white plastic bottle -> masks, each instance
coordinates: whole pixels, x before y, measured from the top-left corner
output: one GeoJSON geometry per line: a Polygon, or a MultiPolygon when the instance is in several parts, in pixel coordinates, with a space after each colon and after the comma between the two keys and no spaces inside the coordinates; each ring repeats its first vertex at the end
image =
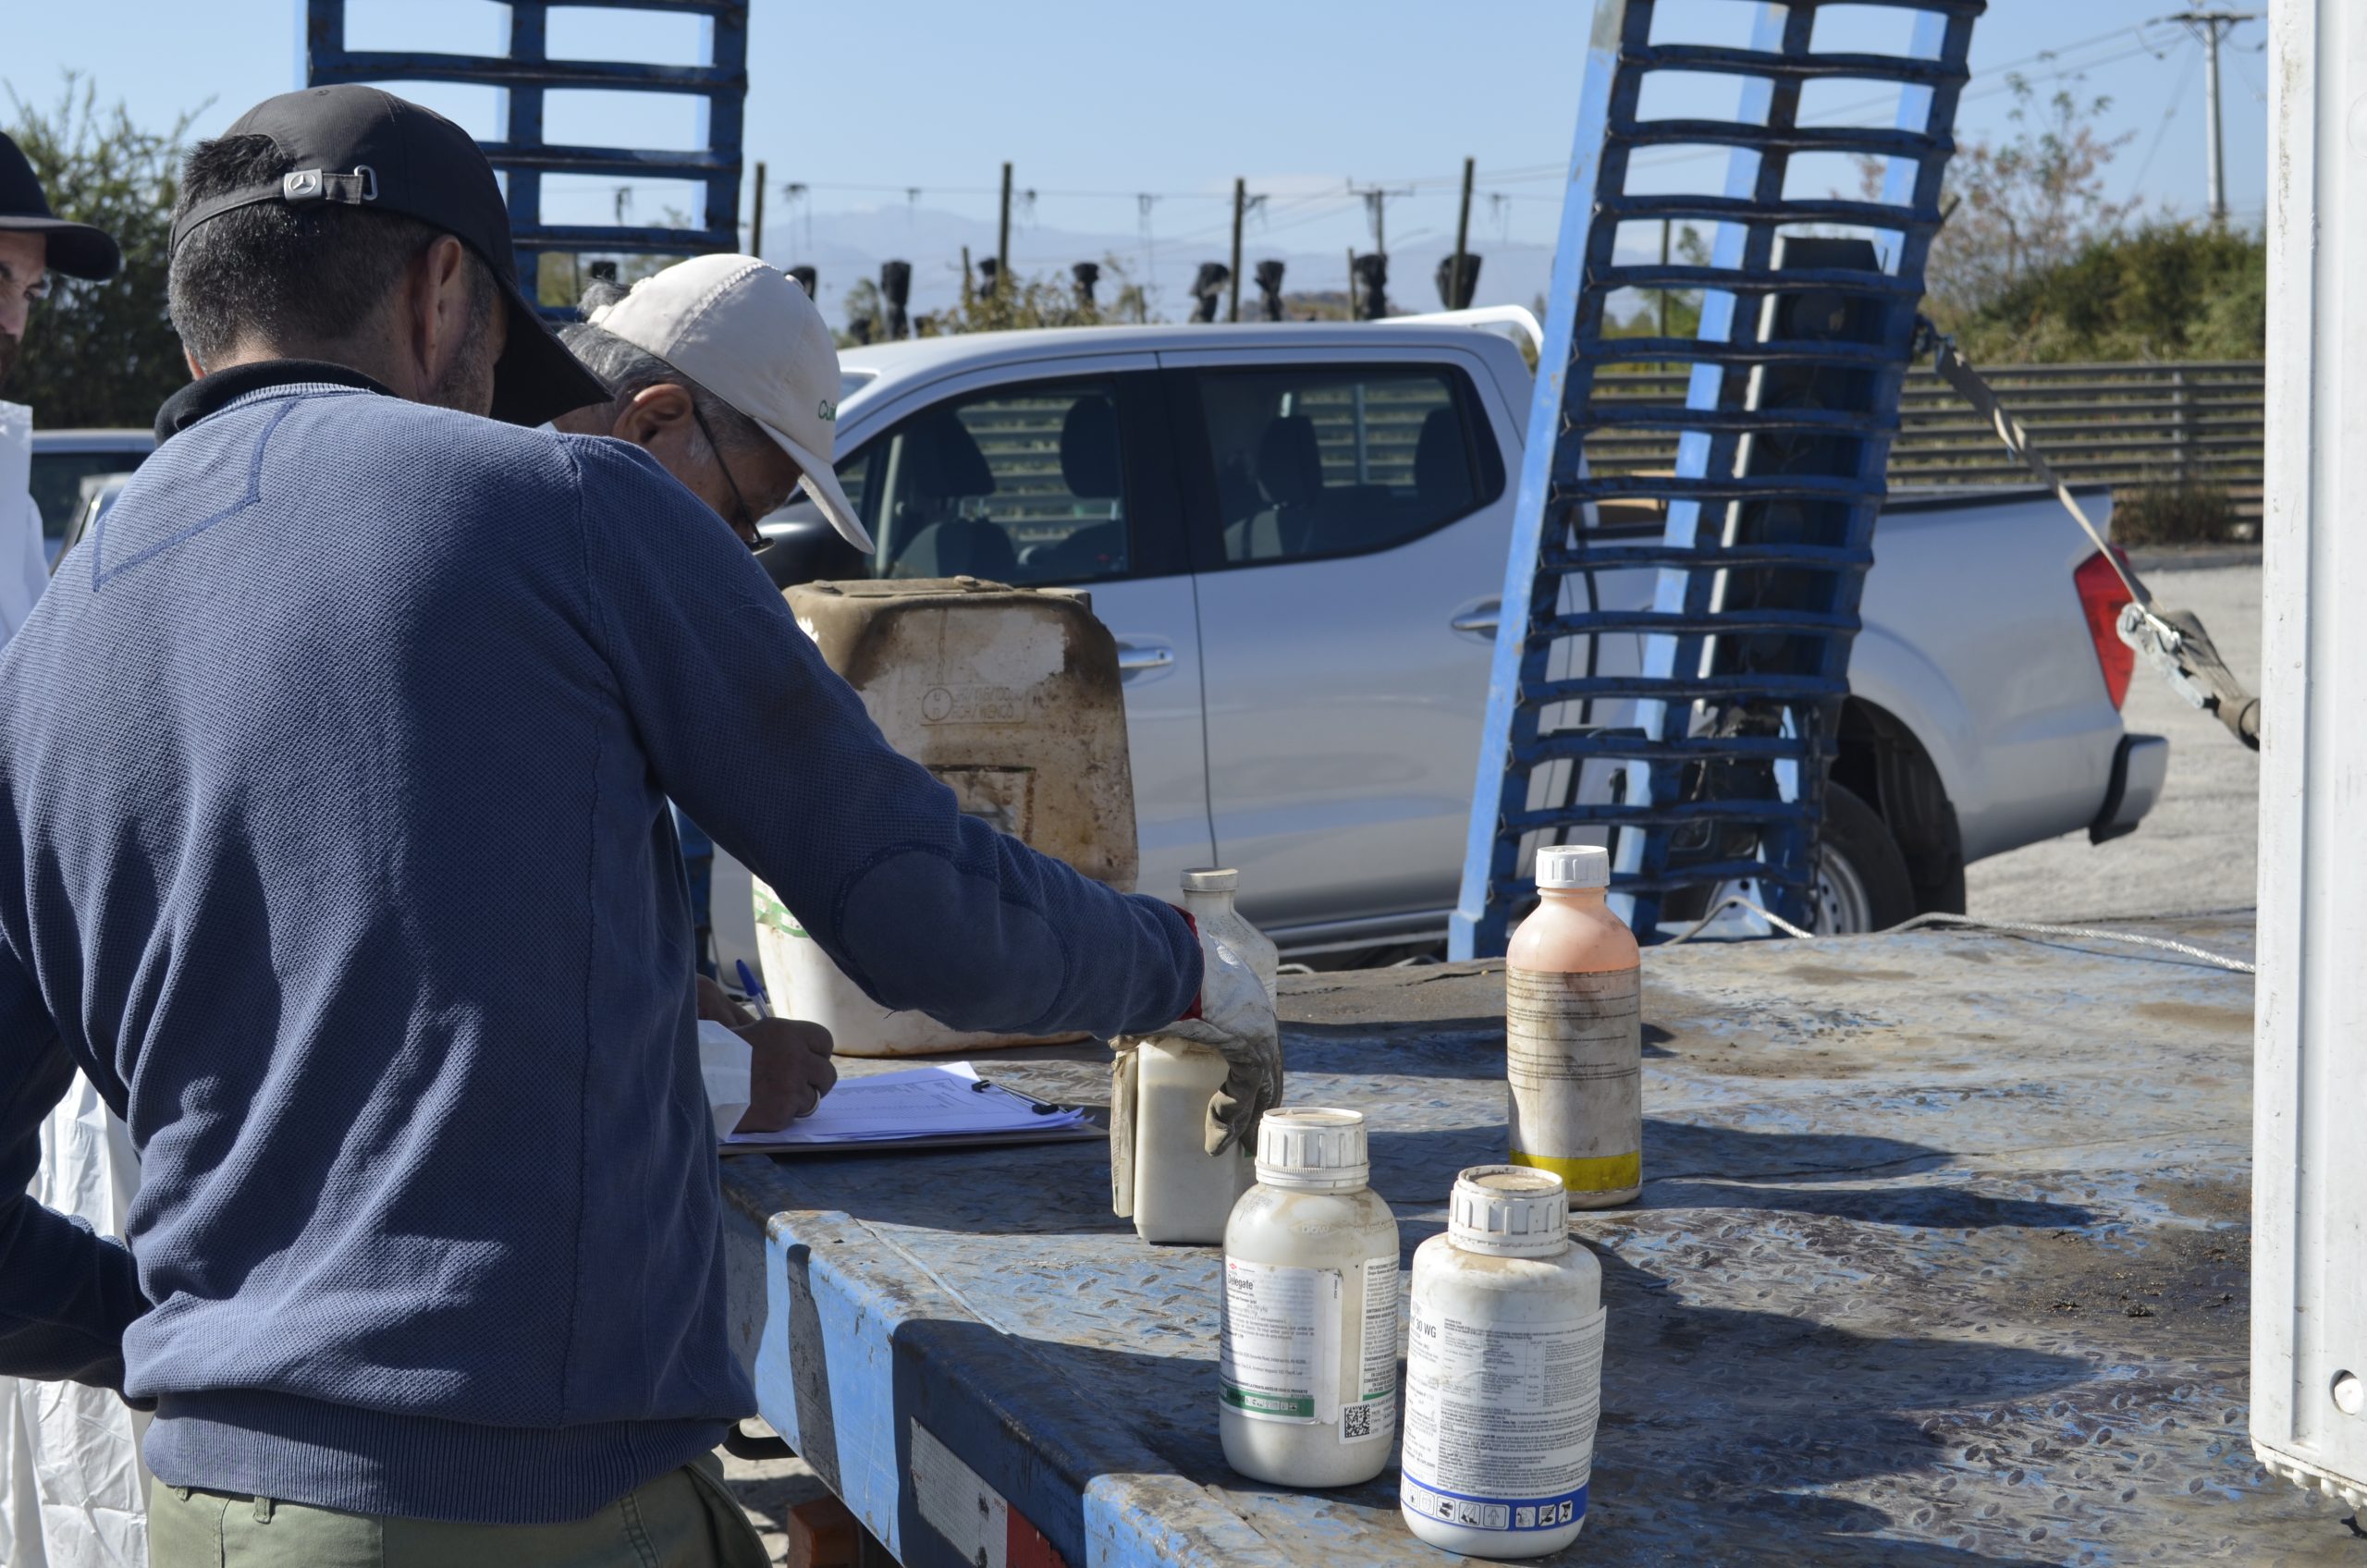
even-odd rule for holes
{"type": "Polygon", "coordinates": [[[1255,974],[1270,1000],[1276,997],[1279,956],[1274,943],[1237,912],[1235,901],[1240,875],[1233,869],[1209,868],[1185,871],[1182,879],[1184,906],[1202,932],[1221,937],[1238,952],[1255,974]]]}
{"type": "Polygon", "coordinates": [[[1551,1173],[1510,1165],[1466,1169],[1452,1192],[1448,1232],[1424,1243],[1414,1257],[1400,1497],[1402,1515],[1416,1537],[1443,1550],[1492,1559],[1532,1557],[1559,1550],[1574,1542],[1584,1524],[1597,1418],[1605,1323],[1599,1263],[1568,1238],[1565,1190],[1551,1173]]]}
{"type": "MultiPolygon", "coordinates": [[[[1136,1106],[1129,1140],[1112,1139],[1112,1160],[1131,1162],[1130,1181],[1112,1182],[1122,1216],[1130,1210],[1139,1236],[1151,1243],[1221,1243],[1233,1206],[1256,1182],[1253,1149],[1244,1141],[1214,1157],[1206,1152],[1207,1107],[1227,1077],[1228,1064],[1215,1048],[1179,1038],[1155,1035],[1135,1047],[1130,1066],[1136,1106]]],[[[1118,1079],[1122,1093],[1128,1073],[1122,1072],[1118,1079]]]]}
{"type": "Polygon", "coordinates": [[[1376,1476],[1388,1464],[1395,1425],[1399,1254],[1397,1224],[1385,1201],[1369,1190],[1366,1132],[1362,1114],[1342,1109],[1278,1109],[1266,1114],[1259,1132],[1256,1185],[1236,1206],[1225,1235],[1220,1403],[1220,1438],[1228,1464],[1246,1476],[1282,1486],[1318,1488],[1358,1484],[1376,1476]]]}
{"type": "MultiPolygon", "coordinates": [[[[1119,1056],[1113,1066],[1111,1156],[1113,1210],[1134,1219],[1139,1236],[1152,1243],[1221,1243],[1233,1206],[1255,1182],[1254,1143],[1245,1141],[1214,1157],[1206,1152],[1207,1107],[1228,1075],[1228,1064],[1215,1048],[1174,1036],[1150,1036],[1119,1056]]],[[[1254,970],[1271,1001],[1277,959],[1275,946],[1240,915],[1233,904],[1239,874],[1227,868],[1184,872],[1182,881],[1183,900],[1204,936],[1224,941],[1254,970]]]]}
{"type": "Polygon", "coordinates": [[[1598,846],[1548,846],[1536,851],[1536,876],[1541,902],[1516,930],[1507,950],[1506,1007],[1509,1155],[1511,1163],[1543,1170],[1563,1178],[1571,1207],[1600,1208],[1631,1201],[1640,1193],[1642,1124],[1639,949],[1631,932],[1605,905],[1610,857],[1598,846]]]}

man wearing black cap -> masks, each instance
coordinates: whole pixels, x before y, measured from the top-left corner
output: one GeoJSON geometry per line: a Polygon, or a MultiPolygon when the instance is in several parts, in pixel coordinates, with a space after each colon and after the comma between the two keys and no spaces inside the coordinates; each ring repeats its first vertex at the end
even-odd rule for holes
{"type": "MultiPolygon", "coordinates": [[[[14,1508],[0,1509],[0,1561],[18,1568],[52,1568],[125,1557],[137,1550],[141,1525],[141,1486],[130,1415],[105,1390],[83,1387],[44,1389],[0,1376],[0,1497],[18,1500],[14,1508]]],[[[28,159],[11,139],[0,133],[0,395],[53,274],[104,282],[121,267],[117,242],[99,228],[55,217],[28,159]]],[[[44,1156],[32,1182],[34,1194],[102,1231],[119,1230],[121,1207],[138,1185],[137,1159],[128,1132],[79,1072],[47,1121],[44,1156]]],[[[15,633],[48,583],[42,520],[28,490],[33,410],[0,399],[0,643],[15,633]]]]}
{"type": "MultiPolygon", "coordinates": [[[[115,239],[96,227],[55,217],[28,159],[11,138],[0,132],[0,393],[5,391],[35,304],[48,293],[50,273],[95,282],[110,278],[120,269],[121,254],[115,239]]],[[[0,401],[0,643],[21,624],[48,582],[41,520],[29,493],[31,410],[0,401]]]]}
{"type": "MultiPolygon", "coordinates": [[[[446,120],[380,92],[339,86],[271,99],[191,154],[176,217],[170,304],[198,378],[159,417],[160,447],[60,573],[0,667],[0,1373],[87,1381],[152,1402],[155,1564],[758,1564],[763,1549],[717,1479],[709,1451],[754,1397],[729,1346],[715,1144],[693,1028],[690,924],[668,796],[775,888],[826,953],[882,1005],[997,1033],[1183,1034],[1270,1066],[1273,1013],[1246,966],[1160,901],[1118,894],[959,814],[952,792],[889,747],[728,524],[632,446],[524,428],[603,395],[520,295],[500,193],[474,143],[446,120]],[[119,1247],[20,1197],[37,1122],[80,1065],[141,1145],[145,1179],[119,1247]]],[[[1279,1075],[1262,1067],[1220,1119],[1245,1132],[1279,1075]]]]}

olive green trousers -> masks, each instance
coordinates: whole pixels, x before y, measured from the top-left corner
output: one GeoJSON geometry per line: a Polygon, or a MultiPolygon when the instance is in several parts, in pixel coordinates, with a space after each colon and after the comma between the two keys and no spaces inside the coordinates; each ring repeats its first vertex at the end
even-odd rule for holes
{"type": "Polygon", "coordinates": [[[710,1455],[648,1483],[586,1519],[554,1525],[475,1525],[352,1513],[272,1500],[156,1485],[151,1494],[150,1552],[151,1568],[767,1568],[771,1560],[752,1524],[723,1483],[720,1463],[710,1455]]]}

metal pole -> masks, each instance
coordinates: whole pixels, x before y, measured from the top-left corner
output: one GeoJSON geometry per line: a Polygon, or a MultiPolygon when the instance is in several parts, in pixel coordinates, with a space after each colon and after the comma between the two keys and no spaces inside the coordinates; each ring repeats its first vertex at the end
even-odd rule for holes
{"type": "Polygon", "coordinates": [[[2221,116],[2220,23],[2215,17],[2205,25],[2207,100],[2206,130],[2208,141],[2208,201],[2211,223],[2214,228],[2225,228],[2226,217],[2224,167],[2224,149],[2221,116]]]}
{"type": "MultiPolygon", "coordinates": [[[[1663,287],[1659,290],[1657,335],[1665,340],[1669,335],[1670,290],[1663,287]]],[[[1666,267],[1671,258],[1672,220],[1664,217],[1662,223],[1660,262],[1662,267],[1666,267]]]]}
{"type": "Polygon", "coordinates": [[[763,242],[767,178],[767,164],[759,159],[754,165],[754,184],[749,253],[761,259],[763,252],[763,242]]]}
{"type": "Polygon", "coordinates": [[[1474,192],[1476,159],[1467,156],[1465,161],[1456,235],[1454,259],[1452,274],[1452,292],[1453,307],[1460,308],[1466,301],[1466,285],[1468,226],[1474,192]]]}
{"type": "Polygon", "coordinates": [[[1007,289],[1006,278],[1009,269],[1009,249],[1010,225],[1012,191],[1012,164],[1008,161],[1002,163],[1000,220],[997,253],[997,270],[993,291],[1000,296],[1007,289]]]}
{"type": "Polygon", "coordinates": [[[2359,1418],[2359,1349],[2367,1342],[2367,1250],[2358,1220],[2360,1194],[2367,1189],[2367,1145],[2353,1134],[2364,1065],[2356,1043],[2367,1035],[2367,982],[2356,961],[2367,925],[2367,888],[2350,871],[2367,847],[2367,729],[2356,721],[2356,695],[2367,675],[2367,649],[2350,608],[2367,588],[2367,566],[2351,526],[2367,502],[2367,444],[2358,440],[2358,410],[2367,398],[2367,358],[2357,351],[2357,324],[2367,317],[2367,226],[2361,223],[2367,162],[2357,106],[2367,94],[2367,62],[2355,0],[2278,0],[2270,11],[2268,138],[2277,165],[2267,184],[2266,410],[2257,986],[2254,1051],[2250,1432],[2258,1455],[2277,1474],[2356,1505],[2367,1492],[2367,1421],[2359,1418]]]}
{"type": "Polygon", "coordinates": [[[2225,229],[2227,216],[2225,174],[2220,47],[2223,35],[2236,25],[2256,19],[2256,14],[2227,11],[2190,11],[2174,14],[2164,19],[2183,23],[2199,31],[2206,54],[2206,159],[2209,218],[2214,229],[2225,229]]]}
{"type": "Polygon", "coordinates": [[[1240,319],[1240,298],[1243,258],[1243,238],[1245,209],[1245,178],[1236,178],[1233,200],[1228,320],[1236,324],[1240,319]]]}
{"type": "MultiPolygon", "coordinates": [[[[537,86],[512,86],[503,89],[505,138],[510,147],[538,148],[544,143],[544,90],[537,86]]],[[[517,64],[539,64],[546,58],[546,9],[537,6],[511,6],[509,56],[517,64]]],[[[507,173],[507,203],[513,232],[542,226],[540,170],[512,167],[507,173]]],[[[516,276],[526,299],[539,302],[539,249],[520,247],[515,253],[516,276]]]]}

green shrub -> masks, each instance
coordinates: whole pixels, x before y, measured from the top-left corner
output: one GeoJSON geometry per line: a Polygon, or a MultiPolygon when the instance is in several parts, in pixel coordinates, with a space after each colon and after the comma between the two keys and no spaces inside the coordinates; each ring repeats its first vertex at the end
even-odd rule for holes
{"type": "Polygon", "coordinates": [[[2206,480],[2167,478],[2115,488],[2110,534],[2120,545],[2183,545],[2224,542],[2233,537],[2236,518],[2227,489],[2221,484],[2206,480]]]}
{"type": "Polygon", "coordinates": [[[2264,240],[2259,235],[2165,222],[2091,238],[2070,261],[2029,274],[1981,307],[1952,321],[1941,311],[1943,327],[1956,334],[1974,361],[1998,364],[2257,359],[2264,354],[2266,276],[2264,240]]]}

